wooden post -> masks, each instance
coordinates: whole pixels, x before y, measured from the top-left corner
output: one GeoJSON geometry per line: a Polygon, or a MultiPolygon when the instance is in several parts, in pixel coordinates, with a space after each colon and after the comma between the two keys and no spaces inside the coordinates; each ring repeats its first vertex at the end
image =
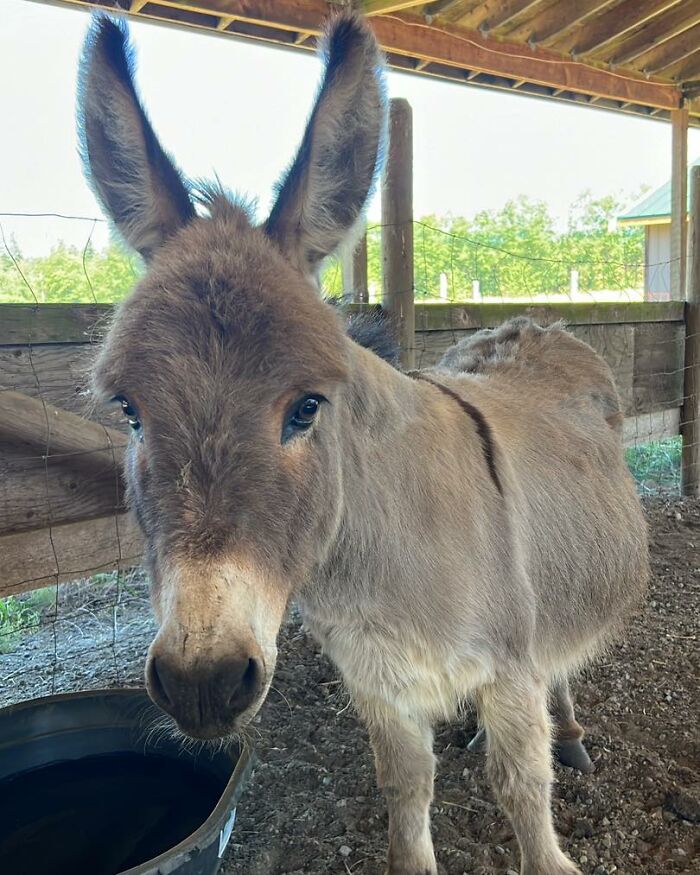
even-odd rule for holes
{"type": "Polygon", "coordinates": [[[672,129],[671,230],[671,300],[685,300],[686,287],[687,231],[687,170],[688,166],[687,153],[688,107],[682,107],[671,112],[672,129]]]}
{"type": "Polygon", "coordinates": [[[383,305],[396,321],[399,332],[401,363],[407,369],[413,368],[415,363],[415,335],[413,240],[412,169],[413,161],[412,126],[412,113],[410,105],[405,99],[391,99],[390,111],[388,159],[382,182],[382,250],[383,272],[383,305]]]}
{"type": "Polygon", "coordinates": [[[681,465],[681,490],[683,495],[692,496],[700,496],[700,166],[692,167],[691,188],[691,228],[690,261],[685,312],[685,351],[683,393],[684,402],[681,411],[682,454],[681,465]]]}
{"type": "Polygon", "coordinates": [[[368,262],[367,235],[366,230],[358,242],[353,254],[353,278],[354,294],[353,301],[356,303],[368,303],[369,299],[368,284],[368,262]]]}

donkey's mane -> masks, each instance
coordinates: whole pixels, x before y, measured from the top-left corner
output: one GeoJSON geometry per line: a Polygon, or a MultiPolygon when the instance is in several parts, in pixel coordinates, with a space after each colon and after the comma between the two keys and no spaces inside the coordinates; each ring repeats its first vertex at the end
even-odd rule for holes
{"type": "MultiPolygon", "coordinates": [[[[346,313],[345,330],[348,337],[357,344],[371,351],[397,369],[400,367],[396,327],[393,318],[379,305],[353,313],[346,313]]],[[[329,302],[338,305],[336,301],[330,299],[329,302]]]]}

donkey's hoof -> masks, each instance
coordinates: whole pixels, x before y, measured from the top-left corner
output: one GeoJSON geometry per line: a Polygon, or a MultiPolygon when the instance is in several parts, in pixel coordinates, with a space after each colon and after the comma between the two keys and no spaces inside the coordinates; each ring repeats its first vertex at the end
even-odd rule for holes
{"type": "Polygon", "coordinates": [[[581,771],[583,773],[590,773],[594,771],[594,766],[581,740],[579,739],[572,739],[555,743],[554,748],[554,752],[557,759],[562,765],[581,771]]]}
{"type": "Polygon", "coordinates": [[[467,748],[470,752],[478,754],[485,753],[487,746],[486,730],[482,727],[468,744],[467,748]]]}

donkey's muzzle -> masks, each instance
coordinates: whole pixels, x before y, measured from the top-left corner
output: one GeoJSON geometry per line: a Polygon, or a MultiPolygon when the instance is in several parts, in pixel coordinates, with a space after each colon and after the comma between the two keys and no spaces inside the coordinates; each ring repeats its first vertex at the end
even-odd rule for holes
{"type": "Polygon", "coordinates": [[[236,719],[250,708],[261,695],[264,684],[264,672],[261,658],[253,656],[208,661],[192,666],[183,666],[176,657],[163,652],[150,654],[146,668],[146,679],[149,695],[160,708],[174,718],[182,732],[194,738],[211,739],[231,734],[236,728],[236,719]]]}

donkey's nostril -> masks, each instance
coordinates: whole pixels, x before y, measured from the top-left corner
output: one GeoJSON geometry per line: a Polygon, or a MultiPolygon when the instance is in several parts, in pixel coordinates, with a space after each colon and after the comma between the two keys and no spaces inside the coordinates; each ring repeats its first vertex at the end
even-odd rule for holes
{"type": "Polygon", "coordinates": [[[259,660],[253,658],[249,658],[242,674],[240,674],[238,680],[233,679],[232,690],[229,699],[229,707],[239,712],[244,711],[255,699],[260,689],[262,678],[262,668],[259,660]]]}
{"type": "Polygon", "coordinates": [[[175,706],[167,690],[164,681],[159,672],[156,657],[152,657],[149,661],[147,671],[147,676],[149,691],[155,702],[166,710],[170,711],[175,706]]]}

